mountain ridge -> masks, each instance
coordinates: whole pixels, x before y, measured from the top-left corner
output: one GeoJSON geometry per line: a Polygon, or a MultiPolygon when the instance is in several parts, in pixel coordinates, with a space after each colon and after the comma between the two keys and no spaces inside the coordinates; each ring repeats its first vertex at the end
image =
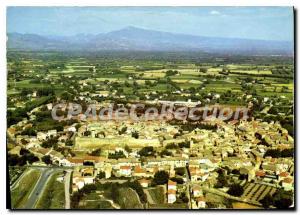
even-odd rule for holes
{"type": "Polygon", "coordinates": [[[293,55],[293,43],[289,41],[261,40],[254,39],[232,38],[212,37],[191,35],[187,34],[181,34],[140,28],[129,26],[128,27],[110,32],[93,35],[91,34],[79,34],[72,36],[62,36],[52,35],[46,36],[35,34],[8,33],[7,48],[9,50],[48,51],[46,50],[67,51],[74,51],[78,50],[85,51],[97,51],[110,50],[115,51],[119,50],[134,51],[199,51],[211,53],[246,54],[268,54],[293,55]]]}

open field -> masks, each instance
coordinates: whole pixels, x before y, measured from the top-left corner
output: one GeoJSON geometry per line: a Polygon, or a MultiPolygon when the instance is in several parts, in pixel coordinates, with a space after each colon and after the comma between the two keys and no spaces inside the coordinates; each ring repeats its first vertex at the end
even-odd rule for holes
{"type": "Polygon", "coordinates": [[[121,207],[123,209],[142,209],[143,207],[143,205],[141,203],[138,195],[133,189],[129,188],[121,188],[119,191],[119,195],[117,198],[117,202],[121,207]]]}
{"type": "Polygon", "coordinates": [[[155,202],[152,204],[164,204],[166,202],[165,193],[165,189],[162,187],[155,187],[157,188],[152,188],[146,189],[148,190],[144,192],[148,192],[151,197],[151,199],[155,202]]]}

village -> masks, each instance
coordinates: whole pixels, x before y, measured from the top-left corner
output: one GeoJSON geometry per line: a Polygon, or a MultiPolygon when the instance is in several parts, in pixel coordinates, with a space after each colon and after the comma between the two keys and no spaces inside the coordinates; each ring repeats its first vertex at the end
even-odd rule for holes
{"type": "MultiPolygon", "coordinates": [[[[31,154],[31,158],[27,160],[27,164],[34,167],[42,167],[51,166],[68,170],[72,172],[68,179],[64,173],[62,181],[70,184],[70,196],[83,190],[90,185],[112,183],[121,183],[137,181],[147,198],[142,207],[153,208],[188,208],[192,209],[207,208],[220,208],[237,207],[242,204],[258,207],[265,207],[266,199],[280,190],[287,192],[293,192],[294,186],[294,163],[293,156],[294,140],[278,122],[262,122],[264,121],[252,119],[224,121],[216,119],[212,119],[202,122],[203,129],[199,126],[192,128],[186,129],[184,125],[173,124],[167,121],[154,120],[145,122],[127,121],[100,121],[78,120],[57,130],[40,131],[33,135],[29,131],[33,125],[26,119],[8,128],[7,133],[9,138],[16,144],[8,153],[12,156],[11,162],[18,162],[18,156],[31,154]],[[164,196],[162,200],[158,201],[155,193],[156,189],[164,196]],[[231,200],[232,205],[225,204],[223,198],[231,200]]],[[[51,111],[53,104],[49,103],[39,107],[32,111],[30,117],[35,120],[37,112],[43,110],[51,111]]],[[[120,204],[117,199],[115,203],[110,199],[106,198],[113,205],[120,204]]],[[[78,203],[83,200],[77,199],[78,203]]]]}

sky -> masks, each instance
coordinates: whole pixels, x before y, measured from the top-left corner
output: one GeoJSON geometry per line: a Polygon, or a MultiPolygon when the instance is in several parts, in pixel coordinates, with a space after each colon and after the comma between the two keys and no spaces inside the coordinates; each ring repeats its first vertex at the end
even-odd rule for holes
{"type": "Polygon", "coordinates": [[[69,36],[79,34],[96,34],[109,32],[131,26],[148,29],[176,33],[216,37],[245,38],[252,39],[293,41],[293,7],[7,7],[7,32],[29,33],[43,35],[48,35],[69,36]]]}

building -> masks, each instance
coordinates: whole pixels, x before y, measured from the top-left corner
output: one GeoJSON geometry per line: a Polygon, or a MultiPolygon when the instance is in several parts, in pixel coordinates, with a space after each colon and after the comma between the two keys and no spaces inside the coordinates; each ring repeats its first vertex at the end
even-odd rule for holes
{"type": "Polygon", "coordinates": [[[120,166],[119,172],[120,176],[124,176],[127,177],[131,176],[131,166],[120,166]]]}
{"type": "Polygon", "coordinates": [[[177,183],[173,181],[169,180],[168,183],[168,190],[177,190],[177,183]]]}
{"type": "Polygon", "coordinates": [[[141,185],[143,188],[147,188],[149,185],[150,181],[146,179],[142,178],[144,179],[141,179],[138,181],[141,185]]]}
{"type": "Polygon", "coordinates": [[[169,190],[167,191],[168,197],[168,203],[171,204],[175,202],[176,202],[176,190],[169,190]]]}

